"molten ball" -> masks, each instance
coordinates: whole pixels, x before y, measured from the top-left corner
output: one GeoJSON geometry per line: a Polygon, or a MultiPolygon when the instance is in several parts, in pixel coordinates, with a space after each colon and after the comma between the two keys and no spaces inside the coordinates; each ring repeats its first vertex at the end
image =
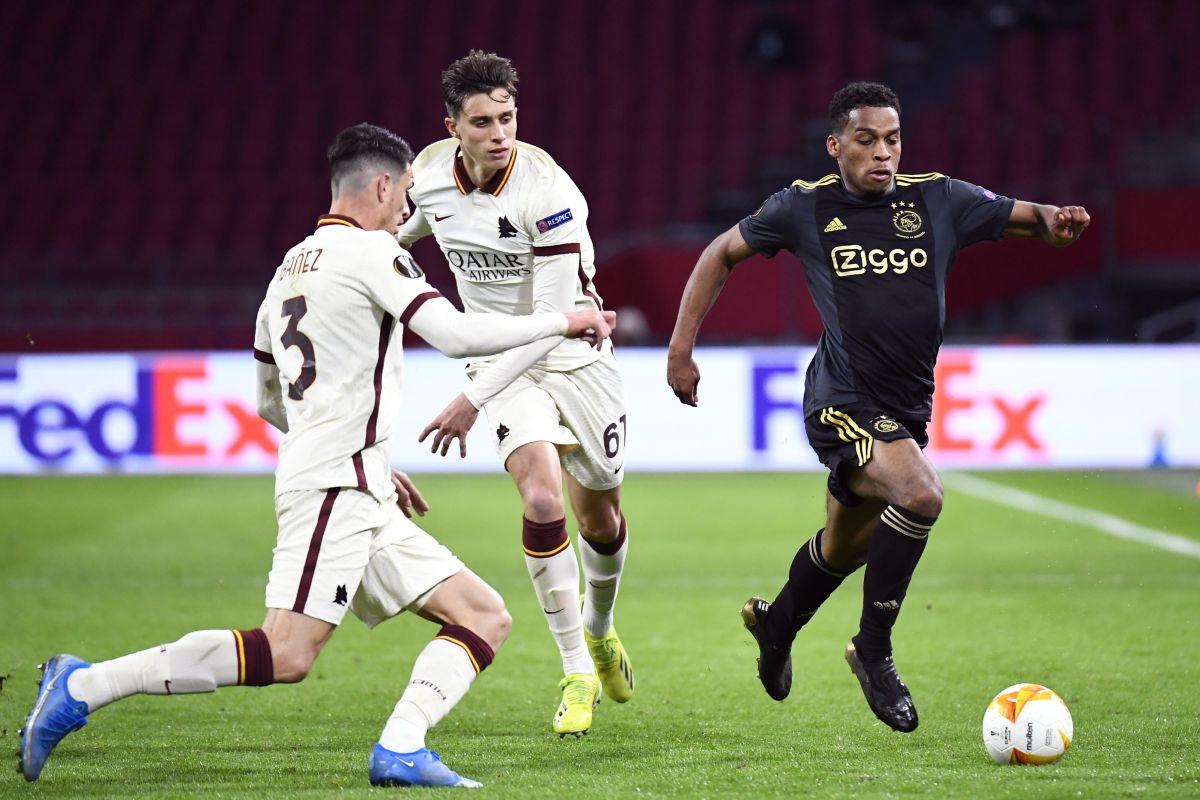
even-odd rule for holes
{"type": "Polygon", "coordinates": [[[999,764],[1043,765],[1053,762],[1062,757],[1071,744],[1073,736],[1073,721],[1067,706],[1055,692],[1039,684],[1023,683],[1007,687],[993,699],[985,712],[982,725],[983,742],[988,754],[999,764]]]}

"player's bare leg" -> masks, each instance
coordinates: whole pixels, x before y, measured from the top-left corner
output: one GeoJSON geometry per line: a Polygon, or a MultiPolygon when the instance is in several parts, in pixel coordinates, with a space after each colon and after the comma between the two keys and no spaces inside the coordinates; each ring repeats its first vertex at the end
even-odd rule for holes
{"type": "Polygon", "coordinates": [[[606,695],[617,702],[626,703],[633,695],[635,683],[632,663],[615,630],[613,613],[628,548],[628,527],[620,508],[620,485],[604,490],[588,489],[568,472],[566,476],[568,495],[580,529],[580,553],[585,582],[583,610],[583,625],[586,640],[606,695]]]}
{"type": "Polygon", "coordinates": [[[328,622],[286,609],[270,608],[261,627],[269,642],[273,668],[273,683],[296,683],[302,681],[308,674],[319,653],[332,636],[337,627],[328,622]]]}
{"type": "Polygon", "coordinates": [[[565,675],[559,687],[564,691],[552,724],[553,730],[561,735],[582,735],[590,728],[593,708],[599,700],[600,685],[584,637],[581,618],[578,563],[567,532],[562,494],[562,471],[557,448],[547,441],[535,441],[516,448],[504,464],[518,487],[524,507],[523,542],[527,567],[550,630],[560,652],[565,675]]]}
{"type": "Polygon", "coordinates": [[[846,659],[858,679],[870,706],[877,717],[896,730],[908,733],[917,727],[918,717],[909,692],[897,673],[892,657],[891,634],[913,574],[923,552],[931,529],[941,511],[943,495],[941,481],[933,467],[912,439],[902,439],[891,442],[875,442],[873,458],[863,467],[854,470],[848,480],[849,489],[859,496],[887,502],[871,533],[867,549],[860,630],[846,650],[846,659]]]}
{"type": "Polygon", "coordinates": [[[511,619],[499,594],[473,572],[464,568],[437,586],[416,613],[443,626],[417,657],[407,686],[385,726],[371,756],[370,777],[372,785],[389,786],[418,784],[478,787],[479,783],[461,777],[447,767],[426,747],[425,736],[465,695],[477,675],[490,664],[511,630],[511,619]]]}

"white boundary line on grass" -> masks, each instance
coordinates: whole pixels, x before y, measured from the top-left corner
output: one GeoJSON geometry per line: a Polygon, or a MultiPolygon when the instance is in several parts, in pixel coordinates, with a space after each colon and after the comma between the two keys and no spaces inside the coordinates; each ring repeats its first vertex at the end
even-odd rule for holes
{"type": "Polygon", "coordinates": [[[1033,513],[1092,528],[1112,536],[1200,559],[1200,541],[1142,526],[1114,516],[1087,508],[1051,499],[965,473],[954,473],[946,476],[946,484],[951,488],[977,498],[1013,507],[1033,513]]]}

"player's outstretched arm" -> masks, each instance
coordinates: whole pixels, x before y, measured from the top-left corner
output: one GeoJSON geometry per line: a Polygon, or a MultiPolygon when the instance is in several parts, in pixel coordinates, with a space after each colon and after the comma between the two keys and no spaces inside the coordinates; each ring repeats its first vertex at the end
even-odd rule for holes
{"type": "Polygon", "coordinates": [[[736,224],[708,245],[699,258],[684,289],[676,323],[668,349],[667,382],[682,404],[698,406],[698,384],[700,377],[699,369],[692,357],[696,337],[703,319],[714,304],[733,267],[756,253],[746,242],[736,224]]]}
{"type": "Polygon", "coordinates": [[[279,377],[279,369],[273,364],[267,364],[257,360],[256,365],[256,390],[257,410],[260,417],[284,433],[288,431],[287,417],[282,398],[282,389],[279,377]]]}
{"type": "MultiPolygon", "coordinates": [[[[435,433],[430,451],[446,456],[455,438],[459,443],[460,457],[466,458],[466,438],[477,419],[480,408],[510,385],[513,381],[557,347],[563,340],[558,337],[549,337],[509,350],[492,364],[475,375],[469,387],[461,393],[421,432],[418,441],[423,442],[431,433],[435,433]]],[[[578,255],[562,254],[549,256],[535,255],[533,261],[533,313],[567,312],[573,308],[577,277],[578,255]]]]}
{"type": "Polygon", "coordinates": [[[549,336],[564,336],[596,343],[609,337],[615,324],[615,312],[579,311],[511,317],[506,315],[477,313],[464,314],[443,298],[437,297],[421,305],[408,321],[408,327],[445,355],[455,358],[491,355],[549,336]]]}
{"type": "MultiPolygon", "coordinates": [[[[431,433],[435,434],[431,446],[431,452],[446,456],[453,441],[457,439],[459,443],[460,457],[466,458],[466,437],[478,416],[479,407],[464,393],[460,393],[441,413],[425,427],[418,438],[418,442],[424,442],[431,433]]],[[[579,338],[599,344],[610,334],[615,325],[616,312],[576,311],[566,313],[569,323],[566,338],[579,338]]],[[[490,317],[494,315],[468,314],[467,318],[490,317]]],[[[504,387],[521,372],[519,372],[504,382],[504,387]]],[[[550,314],[536,314],[532,317],[554,316],[550,314]]],[[[549,343],[557,345],[558,337],[554,337],[549,343]]],[[[528,354],[521,354],[520,359],[528,358],[528,354]]],[[[528,319],[531,317],[518,317],[514,319],[528,319]]],[[[500,374],[505,376],[510,373],[506,371],[500,374]]],[[[546,347],[543,353],[553,348],[546,347]]]]}
{"type": "Polygon", "coordinates": [[[1077,240],[1090,223],[1090,217],[1085,208],[1081,206],[1068,206],[1060,207],[1018,200],[1014,203],[1009,220],[1003,231],[1003,235],[1008,236],[1040,239],[1051,246],[1060,247],[1068,246],[1077,240]]]}

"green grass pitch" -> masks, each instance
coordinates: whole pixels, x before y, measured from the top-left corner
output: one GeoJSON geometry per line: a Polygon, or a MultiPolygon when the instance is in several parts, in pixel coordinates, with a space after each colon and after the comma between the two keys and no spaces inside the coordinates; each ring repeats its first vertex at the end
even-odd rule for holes
{"type": "MultiPolygon", "coordinates": [[[[466,699],[428,739],[453,768],[484,782],[491,796],[528,798],[629,797],[1011,798],[1200,797],[1200,560],[948,491],[947,504],[909,594],[896,634],[896,658],[920,708],[921,728],[909,737],[889,731],[872,717],[840,653],[857,622],[861,576],[850,578],[796,641],[793,695],[783,704],[768,700],[755,679],[755,649],[739,622],[739,608],[750,593],[774,594],[796,548],[821,522],[822,475],[632,475],[625,488],[632,547],[617,609],[618,626],[637,670],[637,695],[629,705],[600,704],[591,736],[561,741],[548,731],[559,677],[558,659],[527,578],[519,543],[520,507],[504,475],[417,478],[434,509],[423,524],[504,594],[516,621],[510,641],[466,699]],[[992,693],[1021,680],[1045,683],[1063,695],[1074,715],[1076,739],[1065,760],[1045,768],[996,767],[981,749],[980,720],[992,693]]],[[[274,536],[270,478],[112,478],[0,479],[0,676],[0,728],[9,769],[0,774],[0,797],[379,797],[366,783],[366,757],[433,625],[406,615],[370,632],[349,616],[304,684],[185,697],[136,697],[101,711],[53,755],[39,783],[27,786],[15,771],[16,732],[34,697],[38,661],[60,650],[99,660],[163,642],[195,629],[257,626],[274,536]]],[[[985,475],[992,480],[1200,540],[1200,501],[1190,490],[1195,474],[1173,486],[1132,475],[1038,472],[985,475]]],[[[439,796],[439,791],[405,791],[405,797],[439,796]]]]}

